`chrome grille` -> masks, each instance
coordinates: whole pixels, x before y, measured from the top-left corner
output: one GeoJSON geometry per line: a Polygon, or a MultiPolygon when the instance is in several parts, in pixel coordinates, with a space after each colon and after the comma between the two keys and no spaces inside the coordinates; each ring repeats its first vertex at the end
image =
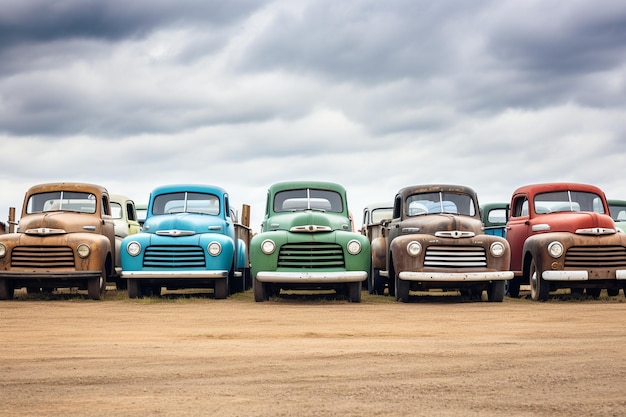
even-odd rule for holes
{"type": "Polygon", "coordinates": [[[184,268],[205,267],[206,263],[205,258],[205,253],[202,247],[194,246],[150,246],[146,248],[143,262],[143,266],[147,268],[184,268]]]}
{"type": "Polygon", "coordinates": [[[71,247],[59,246],[20,246],[13,249],[11,255],[11,267],[34,268],[50,269],[61,268],[74,268],[74,255],[71,247]]]}
{"type": "Polygon", "coordinates": [[[340,245],[332,243],[308,242],[304,243],[285,244],[280,249],[278,259],[278,267],[293,268],[307,268],[311,269],[320,268],[344,268],[345,266],[342,248],[340,245]]]}
{"type": "Polygon", "coordinates": [[[479,246],[429,246],[426,250],[424,264],[425,267],[447,268],[464,268],[487,267],[487,262],[486,254],[484,248],[479,246]]]}
{"type": "Polygon", "coordinates": [[[564,263],[565,267],[578,268],[590,268],[607,267],[611,268],[622,267],[626,267],[626,248],[619,246],[578,246],[576,247],[571,247],[567,250],[564,263]]]}

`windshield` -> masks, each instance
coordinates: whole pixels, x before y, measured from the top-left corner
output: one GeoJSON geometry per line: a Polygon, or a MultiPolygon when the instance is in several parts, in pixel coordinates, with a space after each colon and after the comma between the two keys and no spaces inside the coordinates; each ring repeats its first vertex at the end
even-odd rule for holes
{"type": "Polygon", "coordinates": [[[55,191],[36,194],[30,196],[27,203],[26,214],[54,211],[69,211],[93,214],[96,212],[96,198],[94,194],[85,192],[55,191]]]}
{"type": "Polygon", "coordinates": [[[391,219],[393,214],[393,209],[392,207],[390,208],[386,208],[376,209],[372,211],[371,216],[371,222],[372,224],[376,224],[381,222],[384,220],[391,219]]]}
{"type": "Polygon", "coordinates": [[[152,208],[152,214],[157,215],[181,213],[185,212],[190,213],[214,215],[220,215],[220,210],[219,197],[212,194],[193,192],[178,192],[176,193],[162,194],[155,197],[152,208]]]}
{"type": "Polygon", "coordinates": [[[122,213],[122,206],[118,203],[114,202],[110,202],[111,208],[111,212],[112,218],[117,219],[121,219],[123,218],[122,213]]]}
{"type": "Polygon", "coordinates": [[[576,212],[583,211],[600,213],[604,213],[603,199],[597,194],[588,192],[568,191],[559,191],[537,194],[534,199],[534,209],[537,214],[546,214],[554,212],[576,212]]]}
{"type": "Polygon", "coordinates": [[[333,212],[339,213],[343,212],[343,203],[341,195],[337,192],[328,190],[306,189],[299,189],[295,190],[288,190],[277,193],[274,198],[274,212],[285,212],[309,210],[313,210],[333,212]]]}
{"type": "Polygon", "coordinates": [[[415,194],[407,198],[406,203],[407,216],[415,216],[428,214],[443,213],[459,214],[463,215],[474,216],[476,212],[475,203],[471,196],[467,194],[463,194],[443,192],[428,192],[415,194]]]}
{"type": "Polygon", "coordinates": [[[610,214],[613,219],[613,220],[617,221],[626,222],[626,206],[618,205],[609,205],[610,214]]]}

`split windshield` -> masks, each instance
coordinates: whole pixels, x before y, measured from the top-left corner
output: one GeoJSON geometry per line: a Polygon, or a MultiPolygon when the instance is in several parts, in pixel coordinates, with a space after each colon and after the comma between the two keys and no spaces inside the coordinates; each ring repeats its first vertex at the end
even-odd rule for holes
{"type": "Polygon", "coordinates": [[[28,200],[26,210],[26,214],[55,211],[67,211],[94,214],[96,211],[96,197],[93,193],[82,192],[60,191],[54,191],[31,195],[28,200]]]}
{"type": "Polygon", "coordinates": [[[274,200],[274,212],[291,212],[309,210],[315,210],[325,212],[330,212],[343,213],[343,203],[341,195],[337,192],[326,190],[310,189],[305,189],[287,190],[276,193],[274,200]]]}
{"type": "Polygon", "coordinates": [[[470,195],[466,194],[443,192],[428,192],[415,194],[407,198],[406,203],[406,211],[408,216],[416,216],[429,214],[446,213],[474,216],[476,212],[475,202],[470,195]]]}
{"type": "Polygon", "coordinates": [[[159,215],[181,213],[191,213],[213,215],[220,215],[220,201],[218,196],[206,193],[190,192],[175,192],[177,193],[162,194],[155,197],[152,208],[152,215],[159,215]]]}
{"type": "Polygon", "coordinates": [[[571,191],[568,190],[564,191],[559,191],[537,194],[534,199],[534,209],[537,214],[546,214],[554,212],[574,212],[583,211],[601,213],[605,213],[602,198],[597,194],[590,192],[571,191]]]}

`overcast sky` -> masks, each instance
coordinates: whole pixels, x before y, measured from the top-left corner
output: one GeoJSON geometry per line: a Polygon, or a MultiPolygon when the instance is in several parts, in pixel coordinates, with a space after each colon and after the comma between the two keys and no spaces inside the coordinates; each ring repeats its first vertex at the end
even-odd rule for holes
{"type": "Polygon", "coordinates": [[[258,231],[269,184],[296,178],[338,182],[348,189],[349,205],[360,227],[362,209],[368,203],[391,200],[403,186],[430,183],[457,183],[475,188],[482,202],[507,201],[516,187],[535,182],[571,181],[591,183],[602,187],[609,198],[626,198],[626,3],[622,0],[475,0],[471,1],[419,0],[279,0],[275,1],[155,0],[0,0],[0,142],[2,150],[0,220],[6,220],[9,206],[20,208],[25,191],[34,184],[58,181],[92,182],[145,203],[152,188],[169,183],[208,183],[227,188],[235,205],[251,204],[254,231],[258,231]]]}

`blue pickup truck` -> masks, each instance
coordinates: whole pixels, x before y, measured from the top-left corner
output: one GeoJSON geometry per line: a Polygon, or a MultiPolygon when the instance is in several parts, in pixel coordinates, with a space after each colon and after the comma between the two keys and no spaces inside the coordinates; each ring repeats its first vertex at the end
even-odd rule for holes
{"type": "MultiPolygon", "coordinates": [[[[161,289],[204,288],[213,288],[215,299],[223,299],[235,292],[243,291],[251,287],[248,248],[251,232],[248,224],[240,224],[230,207],[228,192],[217,186],[181,184],[158,187],[151,193],[144,225],[141,232],[127,237],[122,242],[121,261],[123,278],[127,279],[128,294],[130,298],[139,298],[145,295],[160,295],[161,289]]],[[[243,217],[249,219],[249,206],[244,205],[243,217]]]]}

